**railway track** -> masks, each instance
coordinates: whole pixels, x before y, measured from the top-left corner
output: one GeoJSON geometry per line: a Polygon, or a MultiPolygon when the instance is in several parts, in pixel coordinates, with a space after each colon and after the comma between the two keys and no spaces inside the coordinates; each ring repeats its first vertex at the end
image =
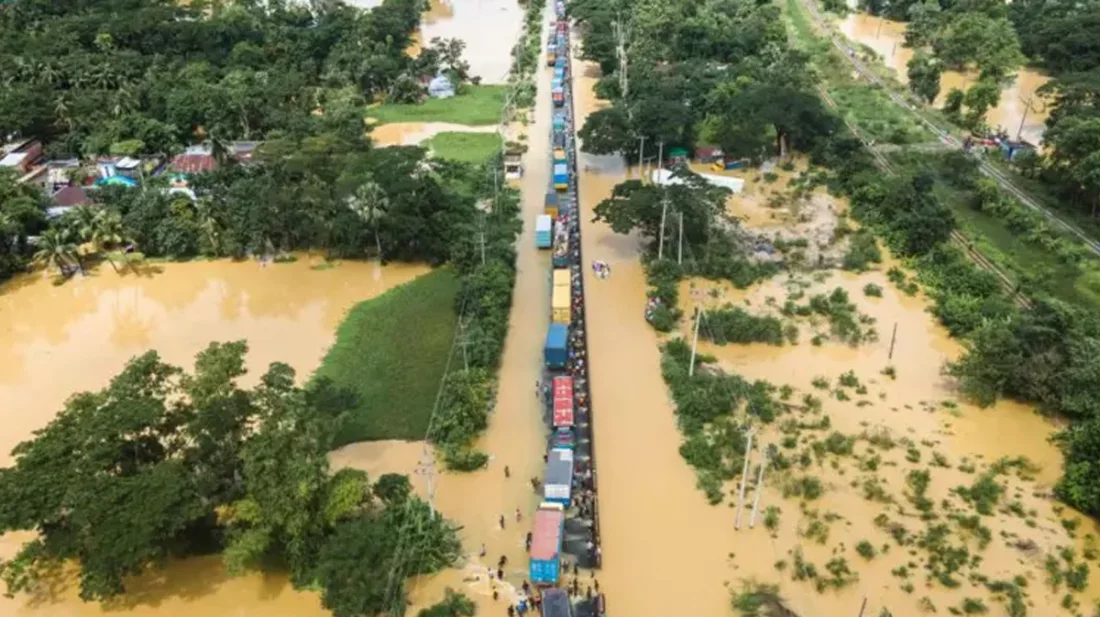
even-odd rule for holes
{"type": "MultiPolygon", "coordinates": [[[[799,0],[800,4],[805,7],[816,27],[830,38],[831,42],[860,74],[882,89],[893,103],[907,111],[947,146],[958,149],[962,149],[962,143],[948,131],[936,125],[921,114],[911,101],[895,91],[875,74],[856,56],[855,51],[845,40],[830,29],[813,0],[799,0]]],[[[994,180],[1002,188],[1027,207],[1041,214],[1054,226],[1078,239],[1096,255],[1100,256],[1100,242],[1092,239],[1077,227],[1040,204],[1019,188],[1002,171],[986,161],[979,159],[979,171],[984,175],[994,180]]]]}
{"type": "MultiPolygon", "coordinates": [[[[973,245],[962,233],[954,229],[951,233],[951,239],[953,243],[960,247],[970,260],[979,267],[993,273],[999,280],[1003,289],[1021,308],[1030,309],[1034,306],[1031,301],[1019,292],[1017,284],[1006,272],[978,250],[973,245]]],[[[863,137],[858,128],[840,113],[843,121],[851,132],[872,156],[882,170],[893,177],[896,173],[881,151],[871,146],[869,142],[863,137]]],[[[819,84],[816,88],[819,94],[829,107],[837,109],[836,103],[819,84]]]]}

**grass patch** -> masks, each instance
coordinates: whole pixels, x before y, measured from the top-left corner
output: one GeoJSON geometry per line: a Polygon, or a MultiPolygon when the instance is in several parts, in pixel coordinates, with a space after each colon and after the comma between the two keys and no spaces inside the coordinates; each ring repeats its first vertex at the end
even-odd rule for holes
{"type": "Polygon", "coordinates": [[[473,163],[482,163],[502,150],[503,141],[500,135],[492,133],[444,132],[436,135],[425,143],[432,151],[436,157],[455,161],[473,163]]]}
{"type": "Polygon", "coordinates": [[[429,99],[419,104],[384,104],[368,109],[368,116],[377,119],[379,124],[403,122],[446,122],[473,126],[482,125],[493,125],[499,122],[507,88],[502,85],[470,85],[463,88],[460,94],[448,99],[429,99]]]}
{"type": "Polygon", "coordinates": [[[339,327],[334,345],[328,351],[314,377],[328,377],[338,385],[352,388],[359,396],[355,411],[341,429],[334,442],[339,445],[360,441],[386,439],[420,439],[424,436],[454,335],[457,319],[453,307],[460,284],[451,269],[439,269],[353,307],[339,327]]]}

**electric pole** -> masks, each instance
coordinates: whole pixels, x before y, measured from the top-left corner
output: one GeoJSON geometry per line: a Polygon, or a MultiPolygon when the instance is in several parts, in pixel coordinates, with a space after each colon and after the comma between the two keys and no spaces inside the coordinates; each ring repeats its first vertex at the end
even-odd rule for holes
{"type": "Polygon", "coordinates": [[[768,448],[764,448],[763,461],[759,470],[756,486],[756,490],[753,507],[751,512],[749,524],[750,529],[754,528],[755,520],[757,514],[760,498],[763,488],[763,478],[765,469],[768,464],[768,448]]]}
{"type": "Polygon", "coordinates": [[[667,215],[667,210],[668,204],[664,186],[660,183],[661,173],[661,169],[663,161],[663,140],[659,144],[657,176],[657,183],[662,196],[662,212],[660,228],[659,249],[659,260],[663,260],[663,248],[665,236],[665,230],[667,215]]]}
{"type": "Polygon", "coordinates": [[[1033,93],[1025,101],[1023,97],[1020,97],[1020,101],[1024,103],[1024,109],[1016,136],[1016,140],[1017,142],[1021,141],[1022,130],[1023,130],[1027,116],[1029,111],[1034,111],[1037,113],[1041,110],[1032,108],[1035,101],[1035,97],[1033,93]]]}
{"type": "Polygon", "coordinates": [[[679,231],[678,252],[678,265],[682,265],[683,234],[683,213],[682,211],[678,213],[678,227],[679,231]]]}
{"type": "Polygon", "coordinates": [[[689,367],[689,377],[693,376],[700,324],[703,317],[703,309],[696,307],[696,321],[694,327],[693,339],[691,353],[691,357],[689,367]]]}
{"type": "Polygon", "coordinates": [[[739,528],[742,511],[746,485],[746,479],[748,472],[753,433],[751,427],[747,432],[746,447],[744,457],[744,462],[742,475],[740,484],[739,497],[735,521],[735,530],[739,528]]]}
{"type": "Polygon", "coordinates": [[[434,459],[426,447],[415,473],[426,476],[428,502],[433,518],[437,514],[434,503],[435,488],[434,485],[434,459]]]}
{"type": "Polygon", "coordinates": [[[644,173],[642,173],[642,167],[644,159],[644,151],[645,137],[643,134],[640,138],[640,143],[639,162],[638,160],[639,167],[639,171],[642,176],[643,184],[645,181],[644,173]]]}

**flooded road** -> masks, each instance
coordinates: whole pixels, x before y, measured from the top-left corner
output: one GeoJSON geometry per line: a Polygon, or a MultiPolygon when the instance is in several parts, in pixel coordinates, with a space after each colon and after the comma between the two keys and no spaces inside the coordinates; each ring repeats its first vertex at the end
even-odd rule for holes
{"type": "MultiPolygon", "coordinates": [[[[709,506],[695,486],[694,473],[679,455],[680,436],[661,374],[657,335],[644,319],[645,284],[637,240],[614,233],[606,224],[591,222],[592,210],[628,173],[617,157],[596,157],[580,153],[580,179],[583,250],[587,263],[600,259],[612,265],[613,275],[603,280],[595,279],[589,267],[584,267],[595,447],[598,464],[603,567],[598,574],[611,614],[648,617],[688,614],[699,617],[716,617],[730,614],[726,583],[737,576],[726,555],[734,546],[729,511],[709,506]]],[[[574,50],[574,92],[578,127],[583,126],[584,118],[602,105],[592,94],[599,69],[580,60],[578,50],[574,50]]]]}
{"type": "MultiPolygon", "coordinates": [[[[466,45],[463,57],[470,66],[470,75],[480,77],[484,84],[506,84],[511,62],[511,51],[521,31],[523,19],[523,7],[515,0],[430,0],[430,5],[408,51],[411,56],[418,55],[423,46],[430,43],[433,38],[461,39],[466,45]]],[[[348,4],[363,8],[372,8],[381,4],[382,0],[348,0],[348,4]]]]}
{"type": "MultiPolygon", "coordinates": [[[[1048,114],[1047,108],[1035,93],[1050,78],[1023,66],[1016,73],[1015,80],[1003,89],[998,105],[987,113],[986,120],[992,127],[1001,126],[1014,140],[1023,122],[1022,139],[1038,145],[1045,130],[1044,122],[1048,114]]],[[[905,23],[888,20],[862,13],[853,12],[848,14],[839,24],[840,31],[853,41],[871,48],[881,57],[884,64],[895,72],[901,84],[907,83],[907,63],[913,55],[913,50],[904,46],[905,23]]],[[[965,74],[954,71],[946,71],[942,74],[940,92],[935,104],[941,107],[947,94],[953,88],[965,90],[976,81],[976,74],[965,74]]]]}

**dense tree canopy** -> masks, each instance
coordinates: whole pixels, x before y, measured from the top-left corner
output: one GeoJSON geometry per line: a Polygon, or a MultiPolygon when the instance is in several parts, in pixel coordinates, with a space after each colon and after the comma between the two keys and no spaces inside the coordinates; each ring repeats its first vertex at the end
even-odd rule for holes
{"type": "MultiPolygon", "coordinates": [[[[295,385],[293,369],[275,362],[253,389],[243,389],[245,343],[215,343],[197,356],[193,373],[165,363],[152,351],[136,358],[101,391],[75,394],[52,422],[14,450],[15,466],[0,470],[0,531],[35,530],[40,534],[9,562],[0,563],[0,571],[11,593],[47,583],[49,568],[63,560],[76,559],[80,570],[80,596],[87,600],[103,600],[124,592],[126,580],[167,557],[193,554],[220,545],[231,573],[257,567],[286,569],[298,585],[320,582],[328,595],[342,593],[344,581],[332,581],[323,574],[335,566],[327,560],[334,542],[348,558],[355,557],[364,576],[383,580],[393,565],[395,542],[415,527],[425,543],[415,562],[398,564],[407,574],[431,572],[451,564],[460,552],[455,532],[408,491],[407,479],[385,478],[376,485],[377,501],[364,473],[348,470],[331,474],[327,457],[336,427],[353,402],[350,394],[320,379],[305,389],[295,385]],[[370,555],[381,555],[376,570],[370,555]],[[368,539],[387,538],[382,545],[368,539]]],[[[356,615],[380,612],[382,603],[361,602],[356,615]]],[[[384,607],[403,606],[404,596],[398,587],[384,607]]]]}
{"type": "Polygon", "coordinates": [[[585,58],[599,62],[605,73],[596,90],[615,101],[613,107],[592,113],[579,133],[586,150],[595,153],[621,152],[636,159],[644,137],[649,155],[657,144],[690,148],[701,143],[720,145],[728,155],[758,159],[793,149],[808,150],[836,130],[835,118],[828,114],[812,89],[813,80],[806,55],[787,48],[785,31],[776,5],[740,0],[711,0],[703,3],[642,1],[629,5],[587,0],[572,2],[570,13],[589,27],[584,42],[585,58]],[[628,10],[632,13],[628,64],[629,90],[624,94],[620,89],[613,25],[615,11],[628,10]]]}
{"type": "Polygon", "coordinates": [[[197,138],[215,136],[223,140],[260,138],[276,128],[301,133],[316,121],[311,112],[332,106],[346,88],[367,101],[386,93],[398,76],[438,68],[439,54],[413,60],[404,53],[422,11],[422,0],[388,0],[372,11],[363,11],[335,2],[308,4],[284,2],[223,4],[202,2],[180,3],[167,0],[112,0],[101,2],[44,0],[10,4],[0,15],[0,80],[6,84],[0,94],[0,135],[13,133],[44,138],[54,153],[106,154],[113,144],[136,139],[138,152],[168,153],[197,138]]]}

